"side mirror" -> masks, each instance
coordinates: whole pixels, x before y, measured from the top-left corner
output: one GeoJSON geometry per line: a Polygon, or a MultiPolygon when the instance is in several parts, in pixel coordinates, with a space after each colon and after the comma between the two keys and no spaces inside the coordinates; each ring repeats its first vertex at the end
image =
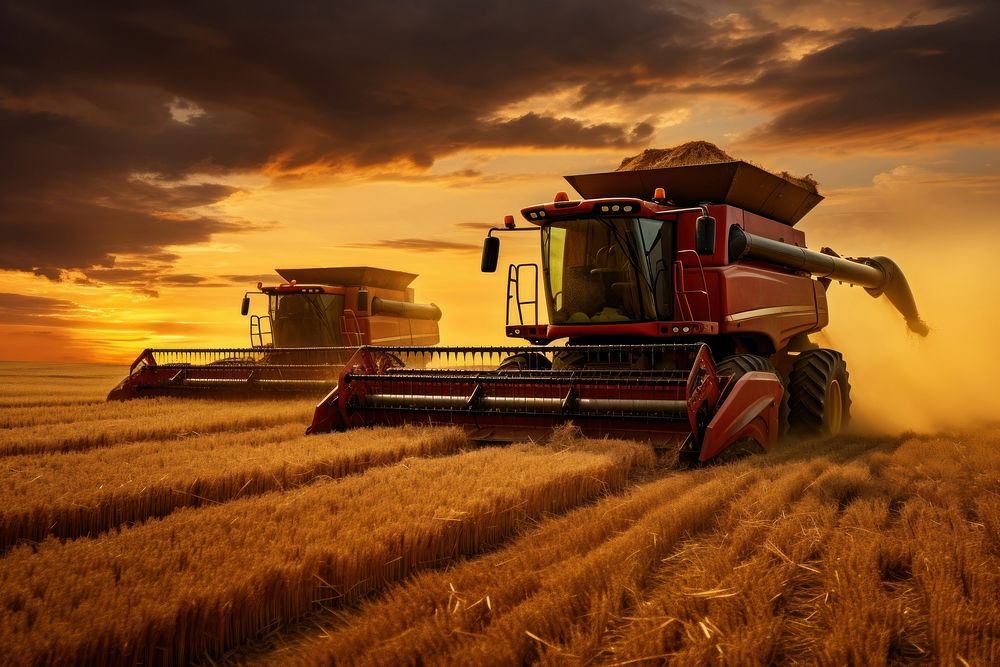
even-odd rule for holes
{"type": "Polygon", "coordinates": [[[250,299],[249,295],[244,295],[241,306],[241,315],[244,316],[248,315],[250,303],[250,299]]]}
{"type": "Polygon", "coordinates": [[[696,248],[696,252],[700,255],[713,255],[716,251],[716,220],[710,216],[700,216],[696,222],[695,242],[696,248]]]}
{"type": "Polygon", "coordinates": [[[357,301],[357,306],[356,310],[359,312],[365,312],[368,310],[369,298],[368,300],[369,294],[366,289],[358,290],[357,301]]]}
{"type": "Polygon", "coordinates": [[[500,244],[500,239],[492,236],[487,236],[484,240],[481,264],[481,271],[485,273],[492,273],[496,271],[499,256],[500,244]]]}

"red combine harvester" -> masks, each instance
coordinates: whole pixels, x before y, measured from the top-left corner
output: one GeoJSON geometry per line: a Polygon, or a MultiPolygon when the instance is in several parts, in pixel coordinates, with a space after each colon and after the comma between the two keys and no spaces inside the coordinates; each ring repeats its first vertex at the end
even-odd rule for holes
{"type": "Polygon", "coordinates": [[[371,344],[433,346],[439,341],[438,322],[442,313],[436,305],[415,303],[411,284],[416,274],[369,267],[341,267],[275,270],[287,282],[269,288],[258,282],[257,291],[244,294],[241,313],[248,315],[251,294],[267,295],[268,314],[250,316],[250,348],[206,349],[145,349],[131,366],[129,375],[108,394],[108,401],[167,394],[197,396],[322,393],[337,376],[345,361],[361,346],[371,344]]]}
{"type": "Polygon", "coordinates": [[[826,290],[832,279],[861,286],[874,296],[885,295],[904,316],[912,331],[927,335],[904,275],[892,261],[884,257],[842,258],[826,247],[819,252],[806,249],[804,234],[793,226],[822,199],[818,194],[742,161],[566,177],[583,198],[574,200],[559,192],[553,202],[527,207],[521,213],[534,227],[517,227],[509,215],[503,228],[492,228],[484,243],[482,271],[495,271],[500,248],[496,232],[536,232],[541,237],[541,264],[513,264],[508,271],[507,336],[531,341],[533,347],[421,348],[362,347],[344,367],[336,388],[318,405],[309,433],[379,424],[424,423],[462,424],[479,440],[506,440],[543,434],[557,424],[572,420],[586,435],[638,438],[673,447],[704,462],[722,453],[770,447],[788,427],[807,435],[837,434],[849,419],[850,391],[846,366],[839,351],[818,348],[807,338],[828,324],[826,290]],[[549,323],[538,323],[540,272],[549,323]]]}

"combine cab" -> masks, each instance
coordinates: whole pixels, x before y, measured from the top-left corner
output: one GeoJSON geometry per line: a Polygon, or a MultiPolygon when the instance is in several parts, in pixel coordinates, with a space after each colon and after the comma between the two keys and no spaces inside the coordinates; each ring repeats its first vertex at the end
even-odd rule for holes
{"type": "Polygon", "coordinates": [[[258,284],[257,291],[244,294],[242,315],[249,315],[251,294],[267,296],[267,314],[249,316],[251,347],[206,349],[145,349],[132,364],[129,375],[107,396],[110,401],[155,395],[272,395],[321,394],[338,376],[339,370],[360,346],[370,344],[397,345],[432,345],[438,342],[438,322],[442,313],[435,304],[416,304],[410,284],[417,275],[369,267],[343,267],[307,269],[277,269],[278,274],[288,282],[268,287],[258,284]]]}
{"type": "Polygon", "coordinates": [[[829,250],[806,250],[804,234],[793,226],[822,199],[818,194],[741,161],[715,164],[567,177],[584,198],[573,200],[559,192],[552,202],[524,208],[521,215],[535,227],[517,227],[509,215],[503,228],[492,228],[484,244],[483,271],[495,271],[499,252],[497,232],[530,230],[540,234],[542,264],[512,265],[508,272],[507,335],[534,343],[533,347],[493,348],[434,348],[362,347],[345,365],[336,388],[318,405],[309,433],[379,424],[423,423],[462,424],[481,440],[509,440],[543,434],[559,423],[571,421],[589,435],[637,438],[675,447],[705,462],[723,453],[768,448],[790,427],[804,435],[837,434],[849,419],[850,391],[846,366],[839,352],[815,347],[807,338],[829,322],[825,290],[833,279],[862,286],[875,296],[885,294],[919,335],[927,335],[902,272],[885,257],[846,259],[829,250]],[[538,303],[546,303],[548,323],[538,322],[538,303]]]}

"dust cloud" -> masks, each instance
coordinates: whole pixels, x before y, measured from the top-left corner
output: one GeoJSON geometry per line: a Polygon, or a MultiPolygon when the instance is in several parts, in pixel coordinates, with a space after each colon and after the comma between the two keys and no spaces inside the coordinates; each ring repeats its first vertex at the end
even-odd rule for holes
{"type": "Polygon", "coordinates": [[[885,255],[895,260],[907,277],[922,317],[932,329],[926,339],[909,332],[902,318],[883,296],[873,300],[863,289],[832,283],[827,293],[830,309],[830,325],[813,339],[819,345],[841,350],[849,366],[854,402],[852,431],[869,434],[891,434],[973,428],[1000,419],[1000,258],[993,224],[997,211],[995,189],[971,207],[955,207],[957,201],[977,199],[959,191],[955,181],[919,179],[879,184],[861,195],[850,193],[839,201],[833,195],[823,204],[834,203],[829,214],[819,213],[814,225],[807,218],[802,225],[811,248],[829,245],[848,255],[885,255]],[[850,210],[867,212],[849,215],[850,210]]]}

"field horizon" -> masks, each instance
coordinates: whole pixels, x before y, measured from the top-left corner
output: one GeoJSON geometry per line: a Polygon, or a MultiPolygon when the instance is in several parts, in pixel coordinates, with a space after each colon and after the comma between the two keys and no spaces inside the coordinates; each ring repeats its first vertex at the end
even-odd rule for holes
{"type": "Polygon", "coordinates": [[[0,636],[5,664],[704,664],[1000,664],[1000,422],[985,422],[946,432],[846,433],[834,439],[784,442],[769,452],[728,464],[685,468],[642,443],[579,438],[564,428],[546,442],[476,448],[459,429],[414,427],[304,436],[315,399],[226,401],[161,398],[107,404],[103,398],[127,371],[120,365],[0,362],[0,454],[4,461],[0,508],[0,636]]]}

